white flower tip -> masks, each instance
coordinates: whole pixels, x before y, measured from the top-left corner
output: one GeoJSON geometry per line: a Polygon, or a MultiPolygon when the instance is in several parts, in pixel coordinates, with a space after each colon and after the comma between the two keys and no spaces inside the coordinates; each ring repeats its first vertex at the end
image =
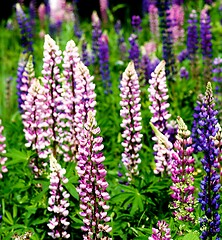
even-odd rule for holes
{"type": "Polygon", "coordinates": [[[157,66],[154,71],[156,74],[159,74],[160,72],[165,70],[165,64],[166,64],[165,60],[162,60],[157,66]]]}

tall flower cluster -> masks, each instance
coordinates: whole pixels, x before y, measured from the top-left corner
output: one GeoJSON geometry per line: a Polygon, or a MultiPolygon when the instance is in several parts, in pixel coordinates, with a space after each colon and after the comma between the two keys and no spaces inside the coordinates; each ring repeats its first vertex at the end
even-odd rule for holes
{"type": "Polygon", "coordinates": [[[58,238],[59,239],[66,239],[70,238],[70,234],[68,232],[67,234],[67,229],[70,223],[67,217],[69,213],[70,212],[66,209],[69,207],[68,199],[70,195],[67,191],[64,191],[63,184],[67,183],[68,179],[64,176],[66,172],[66,170],[60,166],[55,158],[51,155],[50,158],[50,183],[49,187],[50,191],[50,196],[48,202],[49,206],[48,207],[48,211],[52,212],[54,216],[50,221],[49,219],[48,227],[51,231],[47,233],[50,236],[54,239],[58,238]]]}
{"type": "Polygon", "coordinates": [[[159,23],[158,12],[158,8],[153,4],[151,4],[148,9],[149,15],[149,20],[150,30],[152,34],[153,37],[158,39],[159,37],[159,23]]]}
{"type": "MultiPolygon", "coordinates": [[[[152,77],[149,81],[150,86],[148,89],[149,95],[149,99],[151,103],[149,107],[150,111],[152,114],[151,123],[162,133],[168,138],[170,137],[170,131],[171,127],[168,123],[168,120],[171,116],[167,109],[170,105],[167,101],[169,97],[168,94],[168,89],[166,84],[165,67],[165,62],[163,59],[159,64],[152,73],[151,76],[152,77]]],[[[157,173],[164,172],[164,170],[168,164],[169,156],[168,152],[164,150],[164,149],[158,142],[158,138],[154,137],[152,139],[157,142],[153,147],[154,151],[155,158],[156,168],[154,172],[157,173]],[[163,158],[163,155],[166,155],[166,158],[163,158]]]]}
{"type": "Polygon", "coordinates": [[[102,0],[98,1],[100,2],[100,9],[102,20],[104,23],[107,23],[108,19],[107,11],[108,9],[108,0],[102,0]]]}
{"type": "Polygon", "coordinates": [[[152,236],[147,239],[149,240],[172,240],[170,231],[169,224],[167,224],[163,219],[162,221],[158,221],[157,226],[159,228],[152,228],[152,236]]]}
{"type": "Polygon", "coordinates": [[[141,24],[141,20],[140,16],[136,15],[133,15],[132,17],[131,24],[133,28],[133,32],[137,33],[142,30],[141,24]]]}
{"type": "Polygon", "coordinates": [[[18,23],[20,28],[21,36],[21,44],[23,48],[23,53],[32,53],[33,51],[33,42],[32,30],[29,19],[26,16],[24,12],[19,3],[17,3],[16,6],[16,14],[18,23]]]}
{"type": "Polygon", "coordinates": [[[197,147],[198,151],[204,152],[204,157],[201,161],[203,168],[206,173],[202,181],[200,186],[201,190],[198,200],[201,205],[201,210],[205,213],[200,219],[200,224],[202,232],[200,238],[204,240],[209,239],[207,238],[218,237],[215,239],[219,239],[220,227],[220,216],[218,211],[220,204],[219,200],[220,196],[219,192],[220,188],[220,176],[218,173],[219,164],[217,160],[219,152],[219,150],[215,143],[213,138],[216,136],[218,130],[216,117],[217,111],[213,109],[215,105],[210,82],[208,82],[206,89],[205,96],[203,102],[201,106],[201,110],[199,114],[199,118],[198,127],[196,130],[198,132],[200,141],[197,147]]]}
{"type": "Polygon", "coordinates": [[[122,134],[123,139],[122,146],[124,147],[124,151],[122,154],[122,161],[128,171],[126,175],[127,175],[129,181],[131,181],[133,176],[138,174],[138,165],[141,161],[139,155],[139,151],[142,146],[141,142],[142,136],[141,132],[140,132],[142,128],[141,121],[142,120],[141,115],[140,93],[138,77],[136,72],[134,66],[133,62],[130,62],[122,76],[121,85],[121,89],[120,87],[121,93],[120,95],[121,99],[120,104],[122,108],[120,111],[120,115],[123,119],[121,125],[124,130],[122,134]]]}
{"type": "Polygon", "coordinates": [[[139,66],[140,58],[139,60],[140,54],[139,46],[137,40],[138,40],[138,36],[134,33],[130,35],[129,39],[128,39],[130,44],[129,55],[129,59],[131,59],[134,63],[136,71],[137,70],[139,70],[139,66]]]}
{"type": "Polygon", "coordinates": [[[82,53],[81,60],[84,64],[84,65],[88,67],[90,64],[90,58],[89,53],[87,47],[87,43],[85,39],[84,39],[82,43],[82,53]]]}
{"type": "Polygon", "coordinates": [[[213,81],[216,82],[216,89],[215,89],[217,94],[220,94],[222,91],[222,58],[218,57],[219,58],[215,58],[213,62],[213,71],[212,69],[213,77],[213,81]]]}
{"type": "Polygon", "coordinates": [[[111,83],[109,65],[109,50],[108,41],[108,37],[106,34],[102,34],[100,38],[99,39],[99,44],[98,42],[99,48],[99,58],[100,68],[100,72],[102,79],[104,87],[105,93],[107,94],[112,92],[111,87],[111,83]]]}
{"type": "Polygon", "coordinates": [[[102,33],[101,26],[101,22],[96,11],[95,10],[92,14],[92,64],[96,63],[98,59],[99,55],[99,48],[98,43],[100,36],[101,38],[102,33]]]}
{"type": "Polygon", "coordinates": [[[4,173],[8,171],[7,167],[5,165],[6,160],[7,162],[7,157],[2,156],[1,154],[5,154],[6,152],[6,145],[5,143],[6,139],[3,135],[3,133],[4,127],[3,127],[1,119],[0,120],[0,166],[1,164],[0,173],[0,179],[4,178],[3,177],[2,173],[4,173]]]}
{"type": "Polygon", "coordinates": [[[36,157],[31,160],[31,166],[36,176],[41,175],[47,164],[45,160],[51,153],[51,149],[49,148],[50,144],[51,132],[49,128],[49,124],[46,120],[49,114],[47,109],[49,106],[47,100],[47,96],[44,87],[40,83],[38,79],[34,79],[32,84],[29,89],[24,103],[22,106],[23,112],[22,117],[24,128],[25,137],[27,142],[25,145],[27,147],[31,147],[36,153],[36,157]]]}
{"type": "Polygon", "coordinates": [[[172,36],[174,44],[175,43],[181,41],[183,41],[184,35],[184,30],[183,26],[184,22],[184,11],[182,6],[177,4],[173,4],[170,9],[169,12],[169,17],[171,21],[170,28],[169,30],[172,31],[172,36]]]}
{"type": "Polygon", "coordinates": [[[108,184],[105,179],[106,175],[106,171],[102,163],[105,159],[101,151],[104,147],[102,143],[103,139],[98,134],[100,133],[100,129],[97,125],[95,118],[95,111],[89,111],[87,114],[88,118],[84,125],[84,128],[81,132],[79,136],[79,149],[77,159],[78,159],[77,166],[77,171],[80,178],[79,183],[78,191],[80,196],[80,205],[81,211],[80,215],[84,217],[83,221],[84,225],[80,228],[85,232],[83,239],[102,239],[109,240],[108,233],[113,229],[106,223],[110,221],[110,217],[106,214],[109,207],[106,202],[110,199],[109,193],[107,191],[108,184]]]}
{"type": "Polygon", "coordinates": [[[202,54],[204,62],[204,79],[207,81],[211,81],[212,71],[212,40],[211,25],[211,21],[209,13],[206,7],[201,11],[200,22],[200,32],[201,42],[202,54]]]}
{"type": "Polygon", "coordinates": [[[194,171],[194,159],[192,156],[193,151],[192,144],[192,139],[190,136],[190,132],[187,128],[186,124],[183,122],[182,118],[178,117],[177,119],[178,125],[178,132],[176,136],[176,140],[174,144],[174,150],[172,153],[172,166],[171,173],[172,173],[171,177],[173,184],[171,187],[174,193],[170,195],[173,199],[172,205],[171,205],[174,210],[173,214],[177,220],[188,221],[194,221],[194,213],[193,215],[195,201],[194,198],[194,179],[193,175],[194,171]]]}

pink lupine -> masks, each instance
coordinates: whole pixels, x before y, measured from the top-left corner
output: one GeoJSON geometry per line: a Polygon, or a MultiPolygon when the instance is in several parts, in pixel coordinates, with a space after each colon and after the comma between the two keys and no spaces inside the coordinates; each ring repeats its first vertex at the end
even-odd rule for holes
{"type": "Polygon", "coordinates": [[[49,125],[49,130],[52,134],[51,142],[52,142],[51,146],[53,153],[54,157],[56,157],[58,144],[59,141],[58,136],[58,131],[60,131],[59,119],[58,117],[61,112],[59,109],[63,101],[61,94],[63,92],[62,85],[63,79],[60,74],[60,70],[58,65],[60,64],[62,60],[61,51],[58,46],[52,38],[48,35],[45,36],[44,48],[43,57],[44,55],[43,62],[43,68],[42,73],[43,77],[42,80],[47,96],[47,102],[49,106],[48,111],[48,119],[46,120],[49,125]]]}
{"type": "Polygon", "coordinates": [[[47,120],[49,118],[50,114],[48,110],[49,106],[47,96],[45,89],[40,83],[38,79],[34,79],[33,82],[28,91],[25,102],[22,106],[23,112],[22,117],[24,128],[25,137],[27,142],[25,145],[27,147],[31,147],[31,149],[35,151],[37,155],[34,159],[32,159],[30,164],[34,172],[36,177],[42,174],[42,172],[45,168],[47,164],[45,160],[51,154],[50,141],[52,133],[49,127],[49,124],[47,120]]]}
{"type": "Polygon", "coordinates": [[[122,135],[123,139],[122,146],[124,147],[124,151],[122,154],[122,161],[126,168],[128,172],[126,174],[130,182],[133,176],[138,174],[138,165],[141,161],[139,155],[139,151],[142,146],[141,142],[142,136],[141,132],[140,132],[142,128],[141,121],[142,120],[141,115],[140,93],[138,77],[134,66],[133,62],[130,62],[122,76],[121,85],[121,93],[120,95],[122,99],[120,102],[122,108],[120,111],[120,115],[123,119],[121,125],[122,128],[124,129],[122,135]]]}
{"type": "Polygon", "coordinates": [[[170,232],[169,224],[167,224],[163,219],[162,221],[158,221],[157,226],[159,228],[152,228],[152,233],[153,233],[151,237],[148,238],[148,240],[172,240],[170,232]]]}
{"type": "Polygon", "coordinates": [[[152,34],[153,37],[155,38],[159,38],[159,23],[158,8],[153,4],[151,4],[148,9],[149,14],[149,18],[150,30],[152,34]]]}
{"type": "Polygon", "coordinates": [[[0,168],[1,166],[0,171],[0,179],[4,178],[3,177],[2,173],[4,173],[8,171],[7,166],[6,168],[5,164],[7,160],[7,157],[1,155],[1,154],[5,154],[6,152],[6,145],[5,143],[6,139],[3,135],[3,133],[4,127],[3,127],[1,119],[0,120],[0,166],[1,164],[0,168]]]}
{"type": "Polygon", "coordinates": [[[64,191],[63,184],[68,183],[68,179],[63,175],[66,173],[66,170],[60,166],[55,158],[51,155],[50,158],[50,183],[49,187],[50,191],[50,196],[48,202],[49,206],[48,207],[48,211],[52,212],[54,216],[53,217],[49,222],[47,225],[50,230],[50,232],[48,232],[49,237],[50,236],[54,239],[58,238],[61,239],[66,239],[70,238],[70,234],[66,231],[70,223],[67,216],[68,216],[69,212],[67,209],[69,205],[68,199],[70,195],[67,191],[64,191]]]}
{"type": "Polygon", "coordinates": [[[191,132],[187,128],[186,124],[183,122],[182,118],[178,117],[177,119],[178,125],[178,132],[176,136],[176,140],[174,144],[174,150],[172,153],[172,164],[171,173],[172,173],[171,177],[173,184],[170,188],[174,191],[171,195],[173,201],[171,207],[174,211],[173,213],[176,220],[187,221],[194,221],[195,219],[193,212],[194,212],[194,203],[195,205],[194,191],[195,187],[194,186],[194,159],[192,156],[193,150],[192,143],[192,139],[190,136],[191,132]]]}
{"type": "Polygon", "coordinates": [[[50,23],[53,24],[61,24],[63,22],[65,14],[65,9],[66,1],[64,0],[49,0],[50,12],[50,23]]]}
{"type": "Polygon", "coordinates": [[[172,31],[172,38],[174,43],[177,42],[182,41],[184,37],[184,26],[183,28],[184,22],[184,13],[183,6],[181,5],[173,4],[170,9],[169,12],[169,19],[171,20],[170,27],[170,31],[172,31]]]}
{"type": "Polygon", "coordinates": [[[107,173],[102,163],[105,159],[101,151],[104,147],[102,143],[103,138],[97,135],[100,133],[100,129],[97,125],[95,118],[95,111],[89,111],[87,114],[87,120],[84,125],[84,128],[79,135],[79,148],[77,158],[77,171],[80,178],[79,183],[78,191],[80,196],[80,205],[81,211],[80,215],[83,216],[83,220],[84,226],[80,227],[85,233],[82,238],[86,240],[91,239],[100,239],[109,240],[108,233],[113,229],[106,223],[110,221],[110,218],[107,214],[108,207],[107,202],[110,198],[109,194],[106,189],[107,189],[108,185],[105,178],[107,173]]]}
{"type": "Polygon", "coordinates": [[[98,1],[100,2],[100,9],[102,21],[105,23],[107,23],[108,19],[107,11],[108,9],[108,0],[102,0],[98,1]]]}
{"type": "Polygon", "coordinates": [[[46,14],[46,7],[44,3],[41,3],[38,8],[38,15],[40,22],[41,28],[45,27],[44,26],[46,14]]]}

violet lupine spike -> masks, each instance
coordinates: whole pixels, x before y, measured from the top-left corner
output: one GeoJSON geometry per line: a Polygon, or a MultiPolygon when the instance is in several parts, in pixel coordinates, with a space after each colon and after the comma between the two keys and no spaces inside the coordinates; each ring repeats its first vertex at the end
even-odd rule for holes
{"type": "Polygon", "coordinates": [[[43,63],[42,76],[43,74],[42,82],[44,86],[45,90],[47,94],[47,101],[49,105],[48,112],[48,116],[47,123],[51,125],[48,131],[51,131],[52,135],[51,139],[52,143],[51,147],[53,152],[54,157],[56,157],[58,144],[58,134],[57,132],[59,128],[58,116],[60,113],[57,108],[62,105],[61,93],[63,90],[61,86],[62,81],[65,79],[60,77],[60,70],[58,65],[60,64],[62,60],[61,51],[58,46],[55,42],[49,35],[45,35],[44,49],[43,54],[43,63]]]}
{"type": "Polygon", "coordinates": [[[162,221],[158,221],[157,226],[159,228],[152,228],[152,236],[147,239],[149,240],[172,240],[170,231],[169,224],[167,224],[163,219],[162,221]]]}
{"type": "Polygon", "coordinates": [[[180,75],[181,79],[186,79],[186,81],[189,77],[189,73],[185,67],[182,67],[180,70],[180,75]]]}
{"type": "Polygon", "coordinates": [[[211,25],[211,21],[209,13],[207,8],[205,8],[201,11],[200,22],[200,32],[201,42],[202,54],[204,62],[204,76],[205,82],[211,81],[212,75],[212,40],[211,25]]]}
{"type": "Polygon", "coordinates": [[[18,3],[16,3],[16,14],[18,23],[20,28],[21,36],[21,44],[23,48],[23,53],[33,53],[33,42],[32,29],[30,23],[30,22],[27,17],[26,17],[24,12],[20,4],[18,3]]]}
{"type": "Polygon", "coordinates": [[[80,215],[84,218],[83,220],[84,226],[80,227],[85,233],[82,238],[86,240],[91,239],[99,239],[112,240],[108,237],[108,233],[113,229],[107,224],[110,220],[110,218],[107,214],[108,207],[107,202],[110,198],[109,194],[107,191],[108,184],[106,180],[106,171],[102,163],[105,159],[101,151],[104,147],[102,143],[103,138],[97,135],[100,133],[100,129],[97,125],[95,118],[95,112],[89,111],[87,114],[87,121],[85,122],[83,130],[79,133],[79,149],[77,159],[77,172],[80,178],[79,181],[79,186],[77,190],[80,196],[80,206],[81,210],[80,215]]]}
{"type": "Polygon", "coordinates": [[[48,200],[48,211],[52,212],[54,216],[53,217],[49,222],[47,225],[50,230],[48,233],[49,237],[50,236],[54,239],[66,239],[70,238],[70,234],[67,231],[67,229],[70,224],[68,217],[69,212],[67,208],[68,208],[70,204],[69,205],[68,199],[71,195],[66,191],[64,191],[63,184],[67,183],[68,179],[64,176],[66,172],[66,170],[60,166],[55,158],[51,154],[50,159],[50,183],[49,187],[50,191],[50,196],[48,200]]]}
{"type": "Polygon", "coordinates": [[[188,129],[182,118],[178,117],[177,119],[178,127],[178,132],[176,136],[176,140],[174,144],[174,150],[172,153],[172,160],[171,177],[173,184],[170,188],[174,191],[171,195],[172,199],[173,197],[173,202],[171,203],[171,207],[174,211],[173,213],[176,220],[187,221],[194,222],[195,218],[194,213],[194,207],[195,203],[194,192],[195,189],[194,184],[194,159],[192,156],[193,151],[192,144],[192,139],[190,136],[191,132],[188,129]]]}
{"type": "Polygon", "coordinates": [[[178,62],[183,62],[184,60],[188,58],[188,50],[186,49],[184,50],[183,50],[178,54],[177,59],[180,61],[178,62]]]}
{"type": "Polygon", "coordinates": [[[154,38],[155,40],[155,38],[159,39],[159,23],[158,8],[153,4],[151,4],[148,9],[149,15],[149,20],[150,30],[152,34],[152,38],[154,38]]]}
{"type": "Polygon", "coordinates": [[[104,87],[105,94],[113,93],[112,92],[112,85],[110,76],[109,61],[109,50],[108,41],[108,37],[106,34],[102,34],[100,38],[99,39],[98,45],[99,47],[99,56],[100,72],[102,79],[104,87]]]}
{"type": "Polygon", "coordinates": [[[99,48],[98,43],[99,39],[101,36],[102,35],[101,22],[96,11],[93,11],[92,16],[92,64],[93,64],[98,62],[99,52],[99,48]]]}
{"type": "Polygon", "coordinates": [[[218,212],[220,205],[220,195],[219,193],[221,185],[220,182],[220,176],[218,172],[219,165],[218,160],[219,148],[215,144],[214,139],[218,131],[217,123],[218,123],[216,116],[218,112],[214,108],[215,105],[212,91],[212,87],[210,82],[208,82],[203,102],[201,106],[201,110],[199,114],[198,128],[195,130],[198,132],[200,141],[197,147],[198,151],[204,152],[204,157],[201,161],[203,168],[206,173],[200,185],[200,191],[198,200],[201,205],[201,209],[204,213],[200,219],[200,226],[202,232],[200,238],[204,240],[211,239],[216,236],[216,239],[221,239],[219,238],[220,230],[220,216],[218,212]]]}
{"type": "Polygon", "coordinates": [[[23,112],[22,117],[24,128],[25,137],[27,142],[24,146],[29,147],[36,152],[36,157],[31,160],[30,165],[33,170],[35,177],[39,177],[45,169],[47,164],[46,160],[51,153],[50,142],[51,136],[51,132],[49,127],[49,123],[47,121],[48,116],[48,112],[47,108],[49,107],[46,93],[44,87],[40,83],[38,79],[34,79],[33,82],[28,91],[25,102],[22,106],[23,112]]]}
{"type": "Polygon", "coordinates": [[[28,90],[35,78],[35,74],[33,62],[33,58],[32,55],[30,55],[26,64],[24,70],[22,74],[21,81],[20,90],[19,88],[20,94],[20,99],[19,103],[21,104],[20,106],[22,107],[26,99],[26,95],[28,94],[28,90]]]}
{"type": "Polygon", "coordinates": [[[7,157],[3,156],[2,155],[2,154],[6,154],[6,146],[5,141],[6,143],[6,139],[3,135],[3,132],[4,128],[2,124],[2,120],[0,118],[0,179],[4,178],[2,173],[8,172],[8,170],[6,166],[5,167],[6,160],[7,162],[7,157]]]}
{"type": "Polygon", "coordinates": [[[141,24],[141,20],[140,16],[133,15],[132,18],[131,23],[133,30],[134,33],[138,34],[142,29],[141,24]]]}
{"type": "Polygon", "coordinates": [[[128,181],[132,180],[133,176],[138,175],[138,165],[141,161],[139,156],[139,152],[142,146],[141,140],[143,135],[141,133],[142,126],[141,123],[142,118],[141,115],[140,92],[140,88],[137,74],[135,70],[133,62],[130,62],[122,76],[121,85],[121,89],[120,87],[121,93],[120,95],[121,99],[120,104],[122,109],[120,111],[120,115],[123,119],[121,125],[122,128],[124,129],[122,135],[123,139],[122,146],[124,147],[124,151],[122,154],[122,161],[125,166],[127,170],[126,176],[128,177],[128,181]]]}
{"type": "Polygon", "coordinates": [[[22,112],[22,108],[21,105],[23,104],[22,95],[21,97],[22,93],[21,86],[22,88],[23,84],[22,80],[24,69],[25,71],[25,67],[27,63],[27,54],[22,53],[20,56],[18,64],[17,73],[17,77],[16,81],[17,85],[16,84],[18,99],[18,107],[20,112],[22,112]]]}
{"type": "Polygon", "coordinates": [[[134,34],[131,34],[128,40],[129,40],[130,45],[129,54],[129,59],[133,61],[135,66],[135,68],[137,71],[138,73],[139,69],[140,59],[139,60],[140,54],[140,52],[138,43],[137,39],[138,41],[138,36],[134,34]]]}
{"type": "Polygon", "coordinates": [[[61,104],[58,108],[60,112],[58,116],[58,122],[60,123],[60,127],[58,130],[58,137],[59,153],[63,155],[63,160],[67,162],[76,159],[77,147],[78,143],[75,128],[76,127],[75,122],[75,108],[76,96],[75,92],[76,84],[75,76],[76,66],[79,61],[80,63],[80,58],[77,47],[74,41],[71,40],[67,42],[65,50],[63,53],[64,56],[63,61],[63,73],[66,79],[63,83],[63,87],[62,89],[61,96],[63,100],[63,104],[61,104]]]}
{"type": "Polygon", "coordinates": [[[82,45],[82,53],[81,60],[84,64],[84,65],[88,67],[89,65],[90,67],[90,55],[88,50],[87,47],[88,44],[87,44],[86,40],[83,40],[82,45]]]}
{"type": "MultiPolygon", "coordinates": [[[[222,93],[222,58],[218,57],[213,60],[213,68],[212,72],[213,74],[213,78],[212,78],[214,82],[216,82],[215,92],[217,95],[222,93]]],[[[220,102],[218,98],[216,101],[220,104],[221,100],[220,102]]]]}
{"type": "Polygon", "coordinates": [[[75,118],[75,122],[76,126],[75,130],[77,133],[77,140],[78,138],[78,134],[80,134],[83,128],[83,127],[87,120],[87,113],[90,111],[95,111],[94,108],[96,104],[96,99],[95,101],[96,96],[95,89],[95,85],[93,82],[94,77],[90,75],[89,70],[81,61],[77,64],[75,74],[76,85],[75,92],[76,98],[75,113],[76,111],[75,118]]]}

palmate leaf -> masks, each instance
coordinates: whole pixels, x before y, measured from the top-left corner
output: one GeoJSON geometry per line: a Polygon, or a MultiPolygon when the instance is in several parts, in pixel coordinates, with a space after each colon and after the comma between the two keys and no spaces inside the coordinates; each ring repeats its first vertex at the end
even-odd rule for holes
{"type": "Polygon", "coordinates": [[[182,239],[183,240],[199,240],[199,235],[196,233],[191,232],[191,233],[186,234],[182,239]]]}

